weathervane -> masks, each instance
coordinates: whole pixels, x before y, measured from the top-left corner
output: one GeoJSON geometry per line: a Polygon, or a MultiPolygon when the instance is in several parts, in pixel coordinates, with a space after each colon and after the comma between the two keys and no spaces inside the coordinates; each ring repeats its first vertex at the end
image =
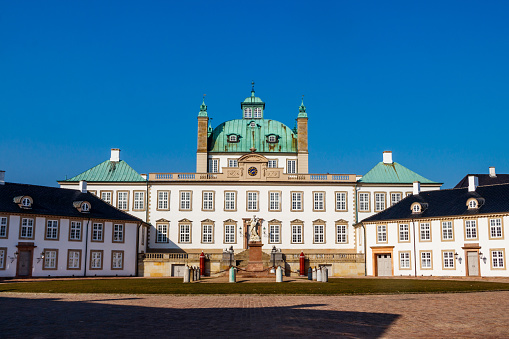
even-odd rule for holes
{"type": "Polygon", "coordinates": [[[253,79],[251,85],[252,83],[252,91],[254,91],[254,87],[255,83],[253,79]]]}

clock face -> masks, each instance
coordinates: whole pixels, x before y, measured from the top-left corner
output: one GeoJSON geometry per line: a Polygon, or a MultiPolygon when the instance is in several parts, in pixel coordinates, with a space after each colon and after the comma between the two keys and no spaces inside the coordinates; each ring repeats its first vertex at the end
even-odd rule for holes
{"type": "Polygon", "coordinates": [[[251,176],[255,176],[256,175],[258,171],[256,167],[250,167],[248,170],[248,174],[251,176]]]}

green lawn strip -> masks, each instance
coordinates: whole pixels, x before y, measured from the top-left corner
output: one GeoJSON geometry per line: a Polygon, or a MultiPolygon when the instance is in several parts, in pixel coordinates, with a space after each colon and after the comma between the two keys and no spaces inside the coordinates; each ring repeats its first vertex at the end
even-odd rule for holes
{"type": "Polygon", "coordinates": [[[330,279],[328,283],[239,283],[235,284],[225,283],[197,283],[183,284],[182,279],[170,278],[166,279],[95,279],[73,280],[43,281],[12,283],[5,282],[0,284],[0,292],[62,293],[102,293],[125,294],[287,294],[330,295],[353,294],[386,294],[409,293],[434,293],[480,291],[509,290],[509,283],[466,281],[437,280],[391,279],[330,279]]]}

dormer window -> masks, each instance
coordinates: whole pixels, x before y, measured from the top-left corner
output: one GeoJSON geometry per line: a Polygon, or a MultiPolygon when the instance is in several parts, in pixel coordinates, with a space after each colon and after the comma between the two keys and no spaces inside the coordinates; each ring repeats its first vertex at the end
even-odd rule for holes
{"type": "Polygon", "coordinates": [[[256,127],[256,123],[257,122],[251,121],[249,125],[251,128],[252,128],[256,127]]]}
{"type": "Polygon", "coordinates": [[[83,212],[88,212],[90,209],[90,205],[86,202],[84,202],[81,206],[82,213],[83,212]]]}
{"type": "Polygon", "coordinates": [[[417,203],[413,203],[411,207],[412,213],[421,213],[421,206],[420,204],[416,202],[417,203]]]}
{"type": "Polygon", "coordinates": [[[469,199],[468,199],[466,204],[469,210],[472,209],[477,209],[481,207],[482,204],[483,206],[484,200],[483,198],[471,198],[469,199]]]}
{"type": "Polygon", "coordinates": [[[270,143],[277,143],[278,141],[278,136],[274,135],[268,135],[267,138],[267,142],[270,143]]]}
{"type": "Polygon", "coordinates": [[[23,198],[22,203],[21,203],[23,207],[31,207],[31,201],[28,197],[24,197],[26,198],[23,198]]]}
{"type": "Polygon", "coordinates": [[[73,205],[79,212],[84,213],[89,213],[89,212],[91,208],[91,204],[87,201],[77,201],[73,202],[73,205]]]}
{"type": "Polygon", "coordinates": [[[244,111],[244,118],[252,118],[252,109],[250,108],[245,108],[244,111]]]}
{"type": "Polygon", "coordinates": [[[13,200],[16,204],[17,203],[20,208],[29,209],[31,208],[33,203],[33,199],[29,196],[18,196],[13,199],[13,200]]]}
{"type": "Polygon", "coordinates": [[[262,109],[258,107],[254,109],[254,118],[261,118],[262,116],[262,109]]]}
{"type": "Polygon", "coordinates": [[[228,142],[235,143],[239,141],[239,136],[235,134],[231,134],[229,135],[228,136],[228,142]]]}

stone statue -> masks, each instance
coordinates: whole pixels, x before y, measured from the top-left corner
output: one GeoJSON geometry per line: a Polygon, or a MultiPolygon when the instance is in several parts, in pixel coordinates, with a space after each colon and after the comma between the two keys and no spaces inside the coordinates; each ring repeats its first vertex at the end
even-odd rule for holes
{"type": "Polygon", "coordinates": [[[253,216],[253,217],[250,221],[249,231],[250,241],[261,241],[261,239],[258,233],[258,224],[259,218],[258,218],[255,216],[253,216]]]}

